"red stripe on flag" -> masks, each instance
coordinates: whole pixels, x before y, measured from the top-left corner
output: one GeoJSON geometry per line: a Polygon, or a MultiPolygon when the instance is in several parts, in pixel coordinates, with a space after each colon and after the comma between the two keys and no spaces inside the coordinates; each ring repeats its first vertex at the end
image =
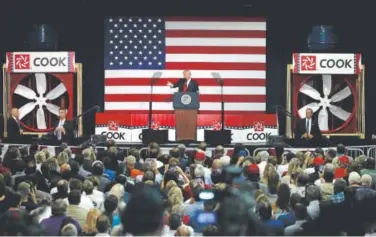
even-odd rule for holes
{"type": "Polygon", "coordinates": [[[237,46],[232,47],[228,46],[229,47],[222,47],[216,46],[218,47],[212,46],[214,47],[200,46],[167,46],[166,49],[166,54],[266,54],[266,47],[235,47],[237,46]]]}
{"type": "MultiPolygon", "coordinates": [[[[133,110],[124,110],[121,109],[117,110],[106,110],[103,112],[119,113],[138,114],[143,114],[148,113],[148,110],[137,110],[139,111],[133,110]]],[[[259,111],[225,111],[225,114],[233,114],[237,115],[238,114],[242,115],[253,114],[260,114],[260,113],[264,114],[266,112],[263,110],[259,111]]],[[[153,108],[153,114],[173,114],[175,113],[174,110],[154,110],[153,108]]],[[[201,110],[200,109],[199,114],[221,114],[221,111],[213,111],[205,110],[201,110]]]]}
{"type": "Polygon", "coordinates": [[[197,62],[166,62],[165,67],[167,69],[175,69],[180,70],[188,68],[191,70],[266,70],[266,63],[227,63],[197,62]]]}
{"type": "MultiPolygon", "coordinates": [[[[151,100],[154,102],[171,102],[173,99],[173,94],[153,94],[151,97],[150,94],[106,94],[105,97],[105,102],[148,102],[151,100]]],[[[251,102],[255,103],[260,102],[266,102],[266,95],[223,95],[223,101],[226,102],[247,102],[247,103],[251,102]]],[[[200,102],[221,102],[221,94],[215,95],[200,95],[200,102]]]]}
{"type": "MultiPolygon", "coordinates": [[[[105,78],[105,86],[150,86],[153,79],[147,78],[105,78]]],[[[266,83],[265,79],[227,79],[222,80],[224,81],[224,86],[261,86],[265,87],[266,83]]],[[[198,82],[199,86],[218,86],[218,82],[214,79],[200,78],[194,78],[192,79],[198,82]]],[[[171,82],[175,82],[179,79],[173,78],[165,79],[167,78],[162,78],[154,82],[154,86],[165,86],[169,80],[171,82]]]]}
{"type": "Polygon", "coordinates": [[[167,30],[166,33],[166,37],[173,37],[192,38],[196,37],[205,38],[266,38],[266,31],[248,31],[234,30],[230,31],[220,30],[213,31],[203,30],[167,30]]]}
{"type": "Polygon", "coordinates": [[[175,16],[171,17],[165,17],[166,21],[191,21],[195,22],[202,21],[208,21],[208,22],[212,21],[227,22],[239,22],[239,24],[242,22],[265,22],[265,17],[184,17],[175,16]]]}

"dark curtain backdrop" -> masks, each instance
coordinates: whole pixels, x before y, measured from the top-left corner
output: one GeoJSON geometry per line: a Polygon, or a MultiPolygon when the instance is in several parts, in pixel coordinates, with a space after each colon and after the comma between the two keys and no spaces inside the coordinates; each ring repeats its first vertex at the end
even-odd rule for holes
{"type": "MultiPolygon", "coordinates": [[[[376,58],[374,45],[376,41],[374,25],[376,18],[371,1],[356,1],[356,4],[344,4],[340,1],[260,1],[256,2],[234,1],[158,1],[99,1],[95,0],[57,1],[0,1],[0,7],[1,11],[0,16],[1,31],[0,44],[0,64],[5,63],[5,52],[27,50],[24,42],[31,25],[37,23],[50,23],[55,25],[59,33],[59,50],[64,51],[72,50],[76,52],[76,61],[83,63],[83,105],[85,110],[95,105],[99,105],[103,108],[104,80],[103,65],[103,28],[105,16],[117,15],[198,16],[266,16],[267,23],[267,112],[271,113],[275,111],[273,107],[277,104],[285,105],[286,82],[286,65],[291,62],[291,56],[293,52],[307,52],[306,38],[314,24],[329,24],[335,26],[335,31],[340,41],[337,48],[337,52],[355,52],[363,54],[363,61],[366,66],[366,126],[368,135],[376,132],[372,122],[376,119],[376,114],[372,105],[376,99],[376,95],[373,91],[376,86],[374,65],[376,58]]],[[[84,131],[86,135],[94,132],[94,116],[90,114],[84,118],[84,131]]]]}

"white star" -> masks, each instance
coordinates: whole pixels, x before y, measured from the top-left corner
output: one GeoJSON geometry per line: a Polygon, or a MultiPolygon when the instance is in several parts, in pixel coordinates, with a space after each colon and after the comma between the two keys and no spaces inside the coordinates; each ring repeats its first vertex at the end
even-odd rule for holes
{"type": "Polygon", "coordinates": [[[112,28],[111,30],[109,30],[110,33],[114,33],[113,32],[112,28]]]}
{"type": "Polygon", "coordinates": [[[154,40],[156,38],[158,37],[155,35],[153,35],[154,40]]]}
{"type": "Polygon", "coordinates": [[[148,46],[143,46],[144,49],[148,48],[146,47],[148,46]]]}
{"type": "Polygon", "coordinates": [[[155,56],[152,58],[155,60],[158,58],[155,56]]]}
{"type": "Polygon", "coordinates": [[[133,19],[129,18],[129,22],[132,22],[132,20],[133,19]]]}
{"type": "Polygon", "coordinates": [[[131,44],[134,42],[131,40],[128,42],[131,44]]]}
{"type": "Polygon", "coordinates": [[[144,29],[146,27],[148,26],[145,24],[143,24],[144,29]]]}
{"type": "Polygon", "coordinates": [[[152,53],[152,51],[149,51],[148,54],[151,55],[152,53]]]}
{"type": "Polygon", "coordinates": [[[134,49],[137,49],[137,45],[136,46],[135,44],[134,49]]]}
{"type": "Polygon", "coordinates": [[[117,56],[113,57],[116,59],[114,60],[118,60],[118,57],[117,56]]]}
{"type": "Polygon", "coordinates": [[[132,55],[134,53],[132,51],[128,51],[130,52],[128,53],[132,55]]]}
{"type": "Polygon", "coordinates": [[[137,31],[140,33],[142,33],[142,30],[140,29],[137,31]]]}
{"type": "Polygon", "coordinates": [[[123,54],[123,53],[122,49],[120,52],[119,50],[119,54],[123,54]]]}
{"type": "Polygon", "coordinates": [[[159,62],[158,61],[158,65],[161,65],[163,63],[159,62]]]}
{"type": "Polygon", "coordinates": [[[124,56],[124,59],[127,60],[129,58],[126,56],[124,56]]]}
{"type": "Polygon", "coordinates": [[[133,65],[133,62],[131,61],[130,60],[129,65],[133,65]]]}
{"type": "Polygon", "coordinates": [[[123,40],[120,40],[119,43],[122,44],[123,42],[123,40]]]}
{"type": "Polygon", "coordinates": [[[113,40],[110,40],[110,44],[113,44],[113,40]]]}
{"type": "Polygon", "coordinates": [[[139,62],[139,65],[142,65],[142,62],[139,62]]]}
{"type": "Polygon", "coordinates": [[[128,35],[124,35],[124,38],[128,38],[128,35]]]}
{"type": "Polygon", "coordinates": [[[138,60],[138,57],[136,56],[133,58],[136,60],[138,60]]]}
{"type": "Polygon", "coordinates": [[[150,40],[147,42],[150,44],[153,42],[150,40]]]}
{"type": "Polygon", "coordinates": [[[124,27],[127,28],[129,26],[126,24],[124,24],[124,27]]]}
{"type": "Polygon", "coordinates": [[[113,47],[116,49],[119,47],[116,45],[113,47]]]}
{"type": "Polygon", "coordinates": [[[139,54],[142,55],[144,53],[141,51],[139,51],[139,54]]]}
{"type": "Polygon", "coordinates": [[[161,44],[163,42],[159,40],[158,43],[159,44],[161,44]]]}
{"type": "Polygon", "coordinates": [[[153,46],[154,49],[157,49],[157,46],[153,46]]]}
{"type": "Polygon", "coordinates": [[[114,27],[117,28],[118,26],[118,24],[114,24],[114,27]]]}
{"type": "Polygon", "coordinates": [[[113,62],[110,62],[110,65],[113,65],[113,62]]]}
{"type": "Polygon", "coordinates": [[[147,37],[147,35],[142,36],[146,39],[147,37]]]}
{"type": "Polygon", "coordinates": [[[131,29],[129,29],[129,32],[132,33],[134,31],[131,29]]]}
{"type": "Polygon", "coordinates": [[[133,24],[133,27],[137,28],[137,24],[133,24]]]}
{"type": "Polygon", "coordinates": [[[118,35],[115,35],[114,38],[118,38],[118,35]]]}
{"type": "Polygon", "coordinates": [[[124,31],[121,29],[118,31],[121,33],[124,31]]]}
{"type": "Polygon", "coordinates": [[[129,47],[126,45],[123,47],[126,49],[129,47]]]}
{"type": "Polygon", "coordinates": [[[119,22],[122,22],[124,20],[121,18],[120,17],[119,22]]]}
{"type": "Polygon", "coordinates": [[[134,35],[134,38],[137,38],[137,35],[134,35]]]}
{"type": "Polygon", "coordinates": [[[113,55],[113,51],[110,51],[110,55],[113,55]]]}
{"type": "Polygon", "coordinates": [[[148,65],[152,65],[152,62],[148,62],[148,65]]]}
{"type": "Polygon", "coordinates": [[[163,53],[160,51],[157,53],[160,55],[163,53]]]}
{"type": "Polygon", "coordinates": [[[159,30],[158,29],[158,33],[161,33],[163,31],[159,30]]]}
{"type": "Polygon", "coordinates": [[[153,30],[148,30],[149,33],[153,32],[151,31],[153,30]]]}
{"type": "Polygon", "coordinates": [[[121,61],[118,63],[121,65],[124,63],[121,61]]]}
{"type": "Polygon", "coordinates": [[[158,22],[161,22],[161,19],[158,19],[158,22]]]}
{"type": "Polygon", "coordinates": [[[142,22],[142,19],[140,17],[138,21],[141,22],[142,22]]]}
{"type": "Polygon", "coordinates": [[[156,24],[153,24],[153,28],[156,28],[156,24]]]}
{"type": "Polygon", "coordinates": [[[110,17],[109,22],[112,22],[114,20],[111,18],[110,17]]]}
{"type": "Polygon", "coordinates": [[[142,44],[142,40],[137,41],[141,44],[142,44]]]}
{"type": "Polygon", "coordinates": [[[145,60],[147,60],[147,57],[145,56],[142,58],[145,60]]]}
{"type": "Polygon", "coordinates": [[[148,21],[149,22],[153,21],[149,18],[148,21]]]}

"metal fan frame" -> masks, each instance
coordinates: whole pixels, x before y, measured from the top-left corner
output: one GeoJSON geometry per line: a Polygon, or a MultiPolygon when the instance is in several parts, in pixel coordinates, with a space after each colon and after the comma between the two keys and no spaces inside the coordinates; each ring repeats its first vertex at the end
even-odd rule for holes
{"type": "MultiPolygon", "coordinates": [[[[340,126],[331,130],[321,131],[321,132],[325,134],[328,133],[334,133],[341,130],[346,127],[347,127],[354,117],[356,112],[357,102],[356,94],[356,90],[349,81],[349,80],[345,78],[344,80],[347,85],[350,89],[351,90],[351,94],[354,100],[353,106],[350,117],[340,126]]],[[[294,115],[301,119],[302,119],[299,114],[298,111],[298,97],[300,93],[299,91],[303,86],[303,85],[307,83],[308,81],[313,80],[312,77],[314,76],[310,76],[302,81],[299,86],[299,87],[296,92],[294,97],[293,104],[294,111],[294,115]]],[[[322,107],[320,110],[323,109],[322,107]]]]}
{"type": "MultiPolygon", "coordinates": [[[[4,137],[7,137],[7,121],[11,107],[10,100],[9,101],[10,95],[10,88],[11,72],[8,71],[6,64],[3,64],[3,104],[4,126],[4,137]]],[[[81,63],[75,63],[74,65],[76,78],[74,84],[74,88],[76,95],[76,99],[71,101],[76,104],[76,114],[73,114],[73,116],[78,116],[76,115],[82,114],[83,110],[82,89],[82,78],[83,80],[82,73],[83,71],[81,63]]],[[[41,136],[47,133],[47,131],[34,130],[30,130],[29,127],[24,132],[25,135],[36,135],[41,136]]],[[[78,125],[77,136],[83,136],[83,121],[81,116],[78,120],[78,125]]],[[[49,73],[54,74],[53,71],[49,73]]]]}

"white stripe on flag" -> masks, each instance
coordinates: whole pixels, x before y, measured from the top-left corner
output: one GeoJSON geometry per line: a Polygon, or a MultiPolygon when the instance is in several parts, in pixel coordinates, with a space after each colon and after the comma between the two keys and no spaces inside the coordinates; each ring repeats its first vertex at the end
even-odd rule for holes
{"type": "Polygon", "coordinates": [[[265,47],[266,45],[266,39],[264,38],[166,38],[166,47],[171,46],[220,46],[233,47],[244,46],[251,47],[249,46],[265,47]]]}
{"type": "Polygon", "coordinates": [[[260,31],[265,31],[266,29],[266,22],[211,22],[205,21],[201,22],[197,21],[166,21],[165,24],[165,29],[168,30],[211,30],[215,31],[222,30],[236,30],[253,31],[251,30],[260,31]]]}
{"type": "Polygon", "coordinates": [[[244,63],[242,62],[249,63],[265,63],[266,61],[266,55],[262,54],[166,54],[166,61],[169,62],[217,62],[244,63]]]}
{"type": "MultiPolygon", "coordinates": [[[[176,79],[178,78],[182,78],[183,74],[183,69],[181,70],[105,70],[105,78],[120,78],[124,79],[125,78],[152,78],[155,72],[162,72],[162,78],[172,78],[176,79]]],[[[266,79],[266,72],[263,70],[191,70],[192,78],[213,78],[212,73],[214,72],[219,73],[222,78],[228,78],[251,79],[266,79]]]]}
{"type": "MultiPolygon", "coordinates": [[[[130,110],[140,111],[149,109],[149,102],[105,102],[105,111],[118,110],[125,110],[123,109],[130,110]]],[[[266,103],[225,103],[224,106],[225,111],[266,111],[266,103]]],[[[221,103],[211,102],[201,102],[199,110],[212,111],[221,111],[221,103]]],[[[172,102],[153,102],[153,110],[173,110],[172,102]]]]}
{"type": "MultiPolygon", "coordinates": [[[[263,86],[245,86],[241,87],[235,86],[223,86],[223,94],[226,95],[265,95],[267,89],[263,86]]],[[[151,94],[151,86],[129,86],[123,85],[125,86],[105,86],[105,94],[151,94]]],[[[199,86],[200,94],[216,95],[221,94],[221,86],[199,86]]],[[[153,86],[153,94],[172,94],[177,91],[177,88],[172,89],[166,86],[153,86]]]]}

